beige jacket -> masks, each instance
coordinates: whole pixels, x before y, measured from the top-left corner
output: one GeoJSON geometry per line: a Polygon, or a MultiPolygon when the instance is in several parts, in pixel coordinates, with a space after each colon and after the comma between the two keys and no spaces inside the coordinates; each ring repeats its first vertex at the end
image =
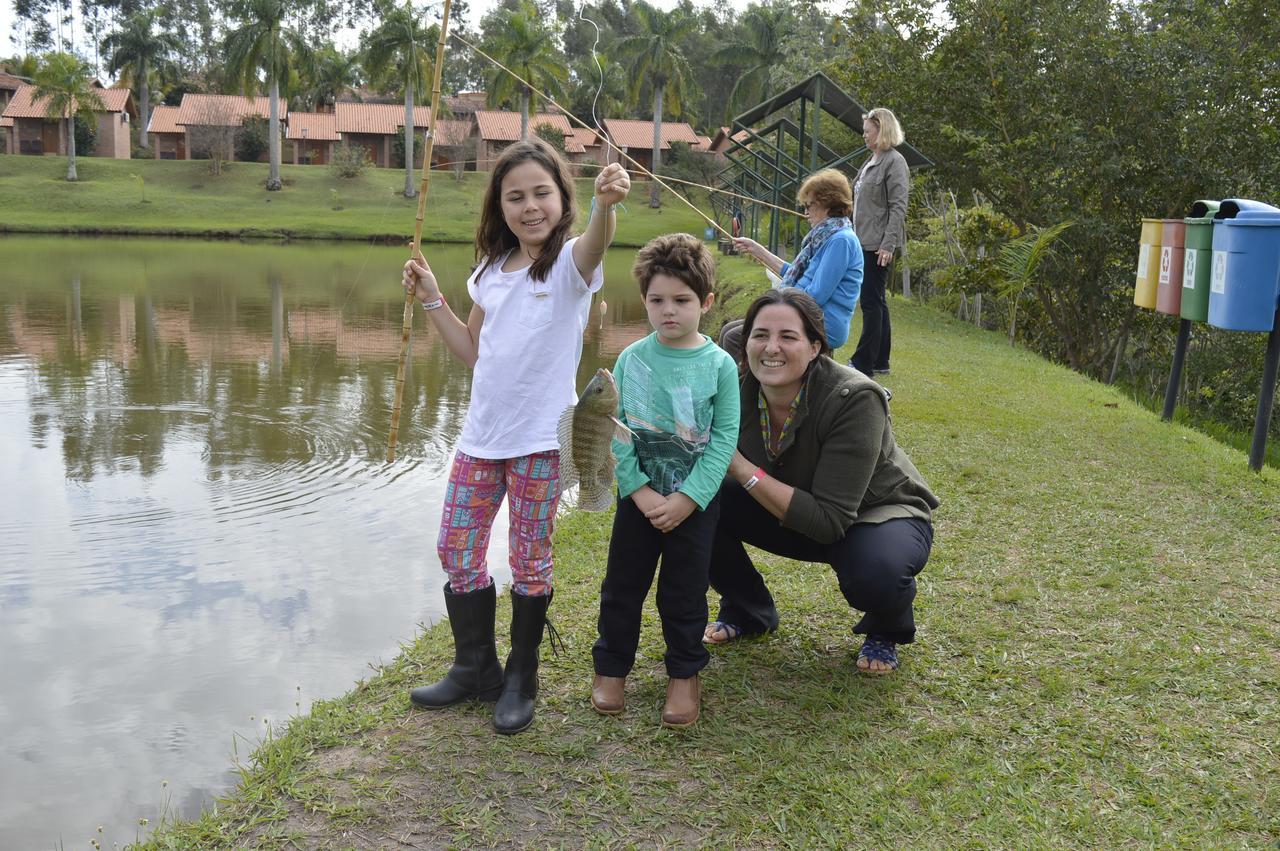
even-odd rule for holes
{"type": "Polygon", "coordinates": [[[879,161],[873,165],[865,165],[855,185],[855,232],[865,252],[872,252],[882,249],[893,251],[901,249],[905,242],[905,218],[907,210],[909,186],[909,170],[903,155],[893,148],[883,152],[879,161]]]}

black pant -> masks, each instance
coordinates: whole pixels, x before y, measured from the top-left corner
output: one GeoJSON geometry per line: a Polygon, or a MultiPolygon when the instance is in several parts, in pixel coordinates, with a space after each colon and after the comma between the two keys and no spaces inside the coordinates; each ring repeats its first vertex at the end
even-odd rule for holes
{"type": "Polygon", "coordinates": [[[642,608],[662,556],[656,598],[667,650],[664,658],[668,675],[673,678],[689,678],[706,666],[710,657],[701,640],[708,620],[707,600],[708,574],[714,530],[720,515],[718,495],[705,510],[696,510],[669,534],[657,531],[629,497],[619,500],[613,526],[605,577],[602,583],[598,624],[599,637],[592,650],[596,674],[625,678],[634,664],[640,633],[642,608]]]}
{"type": "Polygon", "coordinates": [[[851,607],[866,612],[852,632],[880,634],[900,644],[914,641],[915,628],[912,603],[916,594],[915,576],[924,568],[931,550],[933,531],[931,522],[915,518],[890,520],[876,524],[853,524],[841,539],[831,544],[821,544],[785,527],[736,483],[728,481],[720,490],[721,514],[715,536],[710,569],[710,583],[721,595],[719,620],[737,626],[749,635],[776,629],[779,619],[773,598],[744,548],[744,543],[787,558],[829,564],[836,573],[841,591],[851,607]]]}
{"type": "Polygon", "coordinates": [[[859,300],[863,324],[859,340],[849,364],[870,377],[875,370],[889,370],[891,338],[891,327],[886,295],[886,286],[892,266],[879,266],[877,253],[864,251],[864,275],[859,300]]]}

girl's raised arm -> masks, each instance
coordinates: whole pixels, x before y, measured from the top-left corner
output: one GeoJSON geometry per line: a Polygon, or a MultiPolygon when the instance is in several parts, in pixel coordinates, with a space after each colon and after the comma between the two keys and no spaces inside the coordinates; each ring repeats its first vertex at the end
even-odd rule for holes
{"type": "Polygon", "coordinates": [[[426,313],[444,341],[448,349],[468,367],[473,367],[478,357],[478,342],[485,312],[478,306],[473,306],[465,324],[445,302],[434,275],[422,254],[417,252],[404,266],[403,283],[406,291],[411,291],[427,308],[426,313]]]}
{"type": "Polygon", "coordinates": [[[574,261],[583,280],[590,280],[592,274],[602,261],[605,253],[613,238],[615,227],[613,205],[622,202],[630,191],[630,177],[620,164],[614,162],[601,170],[594,181],[594,195],[595,203],[586,230],[573,246],[574,261]]]}

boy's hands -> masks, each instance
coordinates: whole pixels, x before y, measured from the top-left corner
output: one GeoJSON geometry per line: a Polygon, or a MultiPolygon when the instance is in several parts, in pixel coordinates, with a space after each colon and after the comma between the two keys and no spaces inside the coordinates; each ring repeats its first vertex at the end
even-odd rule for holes
{"type": "Polygon", "coordinates": [[[594,194],[598,206],[603,205],[607,206],[620,203],[627,197],[631,185],[629,176],[623,167],[617,163],[612,163],[605,167],[597,176],[594,183],[594,194]]]}
{"type": "Polygon", "coordinates": [[[664,533],[669,533],[679,526],[684,520],[688,518],[698,506],[691,498],[680,492],[676,492],[665,498],[659,497],[663,502],[651,510],[645,511],[645,515],[656,529],[664,533]]]}
{"type": "Polygon", "coordinates": [[[639,510],[648,517],[650,511],[655,510],[663,504],[667,499],[646,484],[637,489],[631,494],[631,498],[639,510]]]}
{"type": "Polygon", "coordinates": [[[411,292],[421,301],[432,301],[440,297],[441,293],[437,281],[424,256],[419,252],[415,252],[413,257],[404,264],[402,284],[406,292],[411,292]]]}

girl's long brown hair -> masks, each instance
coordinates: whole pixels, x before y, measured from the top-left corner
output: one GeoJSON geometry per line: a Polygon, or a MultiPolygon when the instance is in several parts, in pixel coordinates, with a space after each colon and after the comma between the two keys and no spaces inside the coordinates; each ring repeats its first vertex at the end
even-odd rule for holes
{"type": "Polygon", "coordinates": [[[501,201],[502,180],[514,167],[526,162],[534,162],[547,171],[561,196],[562,216],[551,232],[528,272],[535,280],[544,281],[570,235],[576,216],[576,207],[571,176],[564,158],[546,142],[535,137],[528,140],[514,142],[503,151],[492,171],[485,193],[475,243],[476,259],[483,273],[520,244],[515,235],[508,227],[502,214],[501,201]]]}

